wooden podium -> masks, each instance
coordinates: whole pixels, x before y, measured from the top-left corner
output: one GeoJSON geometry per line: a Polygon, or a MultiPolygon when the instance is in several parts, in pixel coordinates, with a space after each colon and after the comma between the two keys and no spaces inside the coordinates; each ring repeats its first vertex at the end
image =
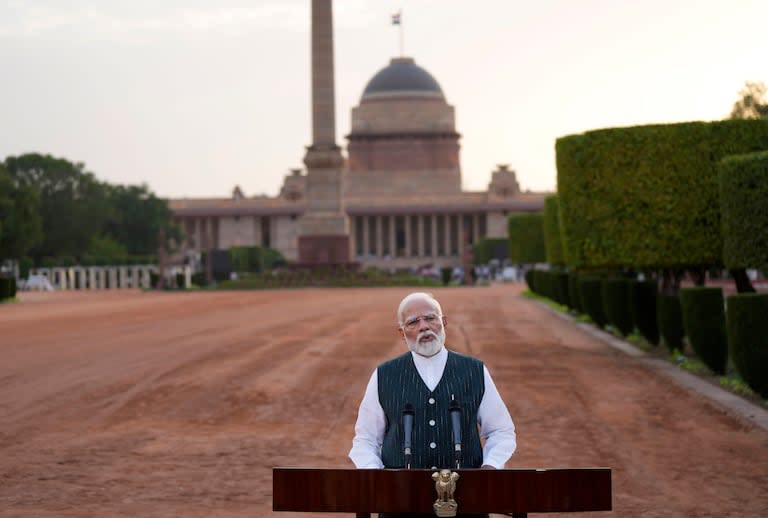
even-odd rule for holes
{"type": "MultiPolygon", "coordinates": [[[[433,470],[284,468],[273,468],[273,511],[357,513],[357,518],[366,518],[375,512],[398,513],[434,513],[432,505],[438,497],[432,477],[433,470]]],[[[578,468],[574,469],[513,469],[493,470],[469,469],[455,470],[459,475],[454,496],[459,513],[496,513],[511,514],[515,517],[526,517],[527,513],[556,512],[611,511],[611,472],[610,468],[578,468]]]]}

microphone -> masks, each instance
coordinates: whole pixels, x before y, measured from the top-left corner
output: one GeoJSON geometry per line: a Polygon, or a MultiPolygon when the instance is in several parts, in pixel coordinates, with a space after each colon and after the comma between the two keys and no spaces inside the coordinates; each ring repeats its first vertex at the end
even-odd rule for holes
{"type": "Polygon", "coordinates": [[[406,469],[411,469],[412,453],[412,435],[414,423],[414,406],[410,403],[406,403],[403,410],[402,421],[404,433],[404,443],[403,443],[405,459],[406,469]]]}
{"type": "Polygon", "coordinates": [[[456,469],[459,469],[462,458],[461,447],[461,410],[457,402],[452,395],[452,398],[449,407],[449,411],[452,427],[452,435],[454,450],[454,457],[456,465],[456,469]]]}

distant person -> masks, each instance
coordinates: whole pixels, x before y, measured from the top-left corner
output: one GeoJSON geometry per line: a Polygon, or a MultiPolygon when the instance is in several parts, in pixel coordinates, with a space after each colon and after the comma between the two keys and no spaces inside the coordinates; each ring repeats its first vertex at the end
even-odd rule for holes
{"type": "MultiPolygon", "coordinates": [[[[348,455],[357,468],[406,468],[406,460],[404,448],[403,411],[410,404],[413,412],[412,452],[411,467],[429,469],[456,468],[450,411],[452,405],[460,407],[461,437],[461,468],[501,469],[516,449],[516,436],[513,421],[492,380],[489,372],[480,360],[450,351],[445,346],[447,320],[438,301],[429,293],[418,292],[407,295],[397,309],[398,332],[410,351],[381,364],[373,372],[360,405],[352,447],[348,455]]],[[[433,515],[406,514],[390,515],[382,514],[381,517],[416,517],[433,515]]],[[[465,517],[486,515],[460,515],[465,517]]]]}

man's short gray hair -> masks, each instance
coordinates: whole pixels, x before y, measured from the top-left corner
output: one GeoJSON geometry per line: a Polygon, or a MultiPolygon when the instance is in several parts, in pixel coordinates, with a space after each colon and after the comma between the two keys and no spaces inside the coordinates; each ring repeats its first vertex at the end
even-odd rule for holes
{"type": "Polygon", "coordinates": [[[440,304],[431,293],[423,292],[413,292],[401,300],[397,312],[397,318],[398,324],[402,326],[403,322],[403,314],[404,310],[409,303],[415,300],[423,300],[429,302],[435,309],[441,318],[443,315],[442,309],[440,304]]]}

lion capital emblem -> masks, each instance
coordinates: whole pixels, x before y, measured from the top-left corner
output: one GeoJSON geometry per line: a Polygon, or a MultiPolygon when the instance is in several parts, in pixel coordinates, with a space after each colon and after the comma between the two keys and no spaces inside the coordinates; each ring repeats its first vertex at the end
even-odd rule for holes
{"type": "Polygon", "coordinates": [[[456,516],[458,506],[453,497],[456,487],[456,482],[460,475],[447,469],[443,469],[432,474],[432,478],[435,482],[435,487],[438,497],[433,506],[436,516],[441,517],[452,517],[456,516]]]}

